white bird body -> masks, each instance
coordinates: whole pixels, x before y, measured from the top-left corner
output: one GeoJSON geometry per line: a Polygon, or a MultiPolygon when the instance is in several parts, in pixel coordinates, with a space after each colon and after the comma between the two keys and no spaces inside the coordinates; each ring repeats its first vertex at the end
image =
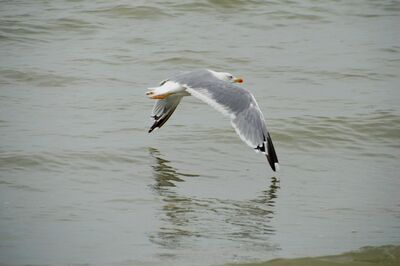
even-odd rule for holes
{"type": "Polygon", "coordinates": [[[232,126],[243,141],[257,152],[261,152],[265,154],[272,169],[275,171],[279,169],[279,164],[272,141],[271,137],[266,127],[263,115],[253,95],[248,91],[241,87],[237,86],[231,83],[242,83],[243,80],[235,77],[228,73],[209,70],[196,70],[194,71],[182,73],[162,82],[159,87],[150,88],[146,94],[153,99],[157,99],[152,112],[152,116],[154,122],[149,131],[149,133],[163,125],[173,113],[183,97],[191,95],[207,103],[222,113],[230,118],[232,126]]]}
{"type": "MultiPolygon", "coordinates": [[[[181,84],[171,81],[164,81],[159,87],[149,88],[149,92],[148,95],[151,95],[151,98],[156,99],[162,99],[169,96],[169,95],[182,93],[186,91],[186,88],[181,85],[181,84]]],[[[187,94],[188,97],[191,94],[187,94]]]]}

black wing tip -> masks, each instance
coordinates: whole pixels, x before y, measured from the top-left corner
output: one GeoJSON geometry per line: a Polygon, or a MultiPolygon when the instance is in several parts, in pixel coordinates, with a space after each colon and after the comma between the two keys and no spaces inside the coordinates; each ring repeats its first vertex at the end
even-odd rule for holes
{"type": "Polygon", "coordinates": [[[171,113],[164,117],[160,117],[162,118],[155,116],[153,117],[155,120],[153,124],[148,131],[148,133],[150,133],[154,130],[163,126],[164,124],[168,119],[171,115],[173,113],[171,113]]]}
{"type": "Polygon", "coordinates": [[[160,127],[156,121],[150,128],[148,131],[148,133],[150,133],[154,131],[156,129],[160,127]]]}
{"type": "Polygon", "coordinates": [[[266,156],[269,163],[273,171],[275,171],[279,170],[279,162],[273,145],[272,140],[268,132],[267,139],[267,151],[268,151],[266,156]]]}
{"type": "Polygon", "coordinates": [[[159,121],[157,121],[160,117],[156,115],[154,115],[150,117],[153,118],[155,121],[148,131],[148,133],[150,133],[155,129],[157,128],[157,122],[159,121]]]}
{"type": "Polygon", "coordinates": [[[155,128],[155,123],[149,128],[148,133],[151,133],[155,128]]]}
{"type": "Polygon", "coordinates": [[[271,159],[267,154],[266,156],[270,166],[274,172],[280,171],[279,170],[279,163],[277,162],[273,162],[273,160],[271,160],[271,159]]]}
{"type": "Polygon", "coordinates": [[[259,145],[255,148],[254,149],[265,154],[270,166],[274,172],[278,171],[279,169],[279,162],[273,145],[272,140],[268,132],[266,137],[264,134],[263,136],[264,142],[260,145],[259,145]]]}
{"type": "Polygon", "coordinates": [[[171,116],[175,110],[177,106],[175,106],[166,113],[160,116],[155,115],[151,117],[155,120],[153,124],[150,128],[148,132],[149,133],[151,133],[154,129],[161,128],[171,116]]]}
{"type": "Polygon", "coordinates": [[[268,161],[270,166],[275,173],[276,171],[275,164],[273,163],[268,155],[266,155],[266,157],[268,161]]]}

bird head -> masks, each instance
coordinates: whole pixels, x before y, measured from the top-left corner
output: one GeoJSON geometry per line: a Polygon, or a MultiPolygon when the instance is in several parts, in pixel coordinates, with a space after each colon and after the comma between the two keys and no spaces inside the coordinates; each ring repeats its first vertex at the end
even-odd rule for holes
{"type": "Polygon", "coordinates": [[[211,71],[214,76],[215,76],[219,79],[227,82],[236,83],[243,83],[243,79],[242,78],[238,78],[227,72],[219,72],[211,71]]]}

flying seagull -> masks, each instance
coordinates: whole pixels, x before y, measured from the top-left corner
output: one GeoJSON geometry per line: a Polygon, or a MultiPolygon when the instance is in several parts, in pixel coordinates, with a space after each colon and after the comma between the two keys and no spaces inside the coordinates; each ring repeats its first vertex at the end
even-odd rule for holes
{"type": "Polygon", "coordinates": [[[250,92],[243,88],[233,83],[243,83],[243,80],[225,72],[218,72],[206,69],[201,69],[178,74],[166,80],[162,81],[158,87],[148,89],[147,95],[152,99],[157,99],[153,109],[151,117],[155,120],[149,131],[149,133],[165,124],[173,113],[183,97],[191,95],[205,102],[230,118],[232,125],[242,140],[256,151],[265,154],[271,167],[274,171],[279,170],[279,162],[272,141],[271,137],[266,127],[263,115],[254,97],[250,92]]]}

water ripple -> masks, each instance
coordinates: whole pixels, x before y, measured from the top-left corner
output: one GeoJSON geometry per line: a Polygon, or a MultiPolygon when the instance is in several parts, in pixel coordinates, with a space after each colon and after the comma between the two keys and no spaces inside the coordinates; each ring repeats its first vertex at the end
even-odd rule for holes
{"type": "Polygon", "coordinates": [[[46,72],[39,70],[28,69],[22,70],[23,69],[18,70],[10,69],[0,69],[0,78],[1,78],[0,82],[5,84],[9,83],[12,84],[18,82],[30,84],[34,84],[38,86],[47,87],[59,87],[73,83],[78,81],[80,78],[64,75],[60,75],[51,71],[46,71],[46,72]]]}
{"type": "MultiPolygon", "coordinates": [[[[339,147],[342,149],[368,150],[370,145],[374,145],[389,148],[400,148],[400,116],[390,112],[378,112],[370,115],[361,115],[358,117],[313,117],[291,118],[282,120],[273,128],[276,129],[272,133],[281,144],[307,150],[319,147],[339,147]]],[[[388,156],[392,157],[396,155],[387,154],[388,156]]]]}
{"type": "Polygon", "coordinates": [[[83,169],[100,169],[103,164],[123,163],[132,164],[139,162],[140,158],[131,155],[130,153],[97,151],[78,152],[74,151],[68,152],[67,151],[58,153],[52,152],[30,153],[23,154],[15,152],[1,153],[0,156],[0,168],[21,171],[25,171],[33,169],[40,169],[48,171],[63,171],[70,166],[76,167],[80,167],[83,169]]]}
{"type": "Polygon", "coordinates": [[[119,17],[134,19],[158,19],[163,18],[171,16],[159,8],[151,6],[146,6],[116,5],[118,6],[112,5],[114,6],[100,8],[93,10],[87,10],[84,12],[88,13],[103,14],[114,18],[119,17]]]}

